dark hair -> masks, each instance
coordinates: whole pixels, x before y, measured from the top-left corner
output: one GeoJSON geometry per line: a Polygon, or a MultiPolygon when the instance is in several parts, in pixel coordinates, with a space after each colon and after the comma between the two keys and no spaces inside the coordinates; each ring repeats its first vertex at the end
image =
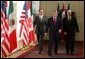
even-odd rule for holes
{"type": "Polygon", "coordinates": [[[41,9],[42,11],[43,9],[44,8],[39,8],[39,13],[41,9]]]}

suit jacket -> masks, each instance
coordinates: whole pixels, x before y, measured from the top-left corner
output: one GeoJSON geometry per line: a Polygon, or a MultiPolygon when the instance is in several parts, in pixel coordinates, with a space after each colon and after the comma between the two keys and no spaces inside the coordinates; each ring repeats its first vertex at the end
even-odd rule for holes
{"type": "Polygon", "coordinates": [[[61,19],[58,17],[57,17],[55,25],[54,24],[53,17],[49,17],[51,18],[48,18],[48,20],[46,28],[46,32],[50,31],[49,32],[49,36],[56,36],[53,34],[56,34],[57,36],[58,32],[58,31],[61,27],[61,19]]]}
{"type": "Polygon", "coordinates": [[[42,20],[38,17],[40,16],[36,16],[34,22],[34,28],[36,25],[36,33],[40,35],[40,34],[44,34],[45,30],[45,26],[46,18],[47,17],[43,16],[42,20]]]}
{"type": "Polygon", "coordinates": [[[65,17],[63,20],[63,28],[64,32],[70,32],[74,34],[75,34],[75,30],[77,32],[79,32],[79,28],[77,22],[76,17],[71,17],[71,20],[68,21],[68,17],[65,17]]]}

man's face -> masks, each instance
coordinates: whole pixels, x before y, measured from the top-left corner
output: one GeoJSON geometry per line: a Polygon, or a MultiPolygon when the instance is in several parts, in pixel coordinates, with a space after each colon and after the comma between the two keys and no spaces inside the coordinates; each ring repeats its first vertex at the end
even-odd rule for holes
{"type": "Polygon", "coordinates": [[[66,17],[65,16],[65,14],[62,14],[62,18],[66,17]]]}
{"type": "Polygon", "coordinates": [[[43,10],[40,10],[39,14],[42,15],[43,15],[43,10]]]}
{"type": "Polygon", "coordinates": [[[65,16],[65,12],[62,13],[62,18],[66,17],[65,16]]]}
{"type": "Polygon", "coordinates": [[[57,11],[53,11],[53,17],[56,17],[57,15],[57,11]]]}
{"type": "Polygon", "coordinates": [[[71,12],[67,12],[67,15],[70,16],[71,16],[71,12]]]}

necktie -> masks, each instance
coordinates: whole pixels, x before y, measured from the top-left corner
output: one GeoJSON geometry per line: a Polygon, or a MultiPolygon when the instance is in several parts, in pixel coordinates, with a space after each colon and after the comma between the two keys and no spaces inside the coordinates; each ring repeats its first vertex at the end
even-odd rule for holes
{"type": "Polygon", "coordinates": [[[54,18],[54,26],[56,23],[56,18],[54,18]]]}
{"type": "Polygon", "coordinates": [[[71,17],[70,15],[70,19],[71,21],[71,17]]]}
{"type": "Polygon", "coordinates": [[[68,21],[70,21],[70,15],[68,18],[68,21]]]}

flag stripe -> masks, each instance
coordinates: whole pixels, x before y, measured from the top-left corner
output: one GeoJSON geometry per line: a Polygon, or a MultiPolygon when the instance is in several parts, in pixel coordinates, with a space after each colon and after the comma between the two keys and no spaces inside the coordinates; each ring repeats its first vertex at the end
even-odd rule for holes
{"type": "Polygon", "coordinates": [[[7,56],[9,53],[5,45],[3,44],[2,50],[6,53],[7,56]]]}
{"type": "Polygon", "coordinates": [[[22,13],[21,20],[22,18],[25,19],[25,15],[23,14],[22,13]]]}
{"type": "Polygon", "coordinates": [[[5,16],[3,12],[0,12],[3,14],[1,18],[1,19],[3,22],[3,23],[7,30],[8,30],[8,20],[4,18],[6,17],[5,16]]]}
{"type": "Polygon", "coordinates": [[[6,57],[7,55],[2,47],[1,46],[2,51],[1,49],[2,55],[2,57],[6,57]]]}
{"type": "Polygon", "coordinates": [[[26,46],[27,44],[27,43],[26,39],[24,35],[24,32],[23,35],[23,43],[24,41],[26,46]]]}
{"type": "Polygon", "coordinates": [[[6,49],[6,51],[7,49],[9,53],[9,48],[6,43],[7,42],[3,41],[3,45],[2,46],[4,45],[6,49]]]}
{"type": "Polygon", "coordinates": [[[27,38],[25,33],[23,33],[24,37],[24,40],[26,43],[27,46],[27,38]]]}
{"type": "Polygon", "coordinates": [[[2,29],[0,30],[2,30],[1,35],[2,33],[1,39],[1,43],[2,55],[4,55],[5,58],[9,53],[10,46],[8,45],[10,44],[9,39],[9,35],[8,37],[9,33],[8,35],[9,31],[8,21],[7,18],[6,11],[7,3],[6,5],[7,1],[2,1],[1,4],[1,23],[2,21],[1,25],[2,29]]]}
{"type": "Polygon", "coordinates": [[[8,47],[10,48],[9,39],[9,38],[6,31],[5,30],[5,26],[3,24],[3,29],[5,33],[5,41],[8,47]]]}
{"type": "Polygon", "coordinates": [[[1,44],[4,39],[4,33],[1,33],[1,44]]]}
{"type": "Polygon", "coordinates": [[[25,35],[28,45],[29,43],[29,41],[28,32],[26,28],[27,27],[23,28],[27,31],[23,32],[25,33],[25,35]]]}

